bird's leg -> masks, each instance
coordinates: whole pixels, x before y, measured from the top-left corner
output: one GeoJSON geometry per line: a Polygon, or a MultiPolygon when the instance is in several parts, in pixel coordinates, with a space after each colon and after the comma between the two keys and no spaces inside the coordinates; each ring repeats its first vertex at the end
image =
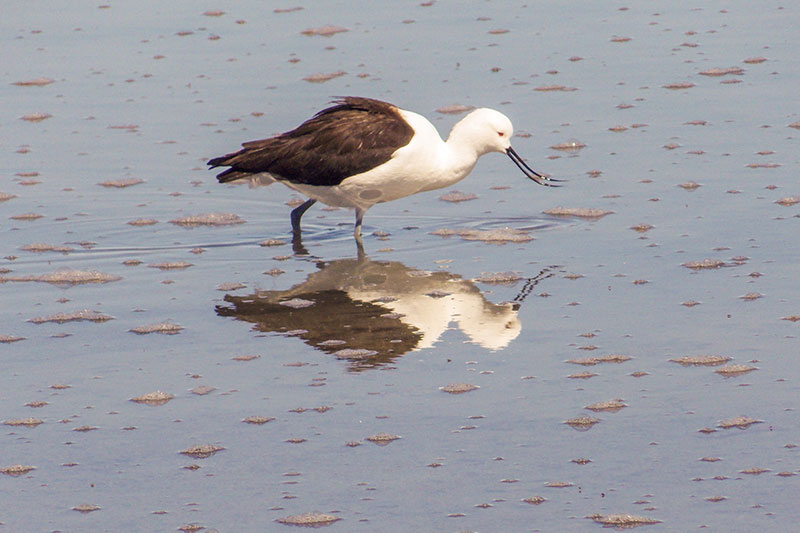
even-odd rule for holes
{"type": "Polygon", "coordinates": [[[309,199],[299,206],[292,210],[290,215],[292,227],[294,233],[299,233],[301,230],[300,225],[300,221],[303,215],[316,201],[315,199],[309,199]]]}
{"type": "Polygon", "coordinates": [[[355,239],[359,242],[361,242],[361,233],[363,217],[366,210],[359,207],[355,207],[356,214],[356,218],[354,232],[355,239]]]}
{"type": "Polygon", "coordinates": [[[362,239],[361,232],[363,217],[366,210],[356,207],[356,218],[354,231],[354,235],[357,247],[357,252],[359,260],[363,259],[365,256],[362,239]]]}

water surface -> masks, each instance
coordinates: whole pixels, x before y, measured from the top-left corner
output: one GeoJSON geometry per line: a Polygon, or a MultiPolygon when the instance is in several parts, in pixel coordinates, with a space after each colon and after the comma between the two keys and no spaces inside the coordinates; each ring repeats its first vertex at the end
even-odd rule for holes
{"type": "Polygon", "coordinates": [[[661,521],[645,529],[746,531],[791,528],[797,489],[798,307],[798,111],[792,108],[800,71],[793,39],[797,8],[777,4],[661,2],[638,6],[555,3],[393,4],[379,10],[354,2],[272,5],[257,2],[93,4],[54,3],[5,9],[0,117],[4,175],[0,182],[2,383],[0,412],[5,423],[35,418],[39,426],[3,425],[0,467],[35,466],[21,476],[1,475],[0,521],[8,531],[163,531],[196,526],[219,531],[286,530],[275,520],[316,510],[338,516],[330,531],[583,531],[601,528],[587,516],[629,514],[661,521]],[[515,148],[538,170],[570,181],[563,189],[537,188],[502,156],[488,155],[456,190],[478,197],[466,202],[443,202],[438,191],[374,207],[364,219],[366,257],[359,259],[352,237],[352,212],[315,207],[305,215],[304,251],[291,245],[287,204],[299,198],[289,189],[218,185],[204,162],[245,142],[292,128],[340,94],[378,97],[429,116],[444,136],[459,116],[435,111],[454,104],[500,108],[516,124],[515,148]],[[534,239],[501,245],[442,236],[443,230],[494,230],[510,227],[534,239]],[[715,354],[756,370],[726,377],[717,366],[683,366],[669,360],[715,354]],[[170,221],[208,213],[235,214],[242,224],[184,227],[170,221]],[[67,269],[119,279],[102,283],[47,283],[67,269]],[[610,210],[601,218],[557,217],[543,212],[558,207],[610,210]],[[102,313],[104,321],[55,322],[54,315],[86,310],[102,313]],[[161,406],[129,401],[158,389],[175,397],[161,406]],[[178,453],[203,443],[225,448],[205,459],[178,453]],[[175,334],[136,334],[132,328],[180,325],[175,334]],[[348,29],[328,37],[302,33],[327,24],[348,29]],[[758,421],[743,428],[720,428],[740,415],[758,421]],[[441,390],[452,383],[480,387],[459,395],[441,390]],[[382,433],[401,437],[382,446],[366,439],[382,433]],[[550,148],[574,140],[587,145],[577,152],[550,148]],[[614,413],[596,405],[617,398],[626,405],[614,413]],[[581,416],[600,420],[590,427],[565,424],[581,416]],[[321,84],[303,78],[343,72],[321,84]],[[72,509],[84,503],[100,507],[86,514],[72,509]]]}

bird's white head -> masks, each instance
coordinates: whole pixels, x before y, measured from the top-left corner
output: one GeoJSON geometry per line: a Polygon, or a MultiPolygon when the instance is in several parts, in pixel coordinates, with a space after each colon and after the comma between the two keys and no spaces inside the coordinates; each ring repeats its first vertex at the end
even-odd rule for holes
{"type": "Polygon", "coordinates": [[[470,113],[453,127],[450,138],[461,144],[474,148],[479,156],[491,152],[497,152],[506,153],[511,145],[510,140],[513,134],[513,127],[511,121],[503,114],[495,110],[487,108],[479,108],[470,113]]]}
{"type": "Polygon", "coordinates": [[[518,168],[530,179],[541,185],[550,186],[558,186],[555,182],[561,181],[540,174],[528,166],[521,157],[511,146],[510,140],[513,134],[513,127],[511,121],[503,114],[495,110],[484,108],[480,108],[473,111],[455,125],[446,143],[461,153],[467,153],[476,158],[491,152],[499,152],[508,155],[518,168]]]}

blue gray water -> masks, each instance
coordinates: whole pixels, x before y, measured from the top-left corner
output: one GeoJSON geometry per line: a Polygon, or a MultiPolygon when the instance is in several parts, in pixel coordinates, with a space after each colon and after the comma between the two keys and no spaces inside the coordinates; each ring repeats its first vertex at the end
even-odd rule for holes
{"type": "Polygon", "coordinates": [[[796,521],[799,296],[797,239],[800,217],[797,7],[774,2],[662,2],[635,4],[395,2],[377,9],[369,2],[274,3],[221,1],[208,5],[182,1],[95,4],[60,2],[7,6],[3,15],[0,118],[3,175],[0,179],[0,420],[41,425],[2,425],[0,467],[35,466],[21,476],[1,475],[0,530],[18,531],[288,530],[276,520],[317,510],[341,518],[326,531],[585,531],[601,529],[589,516],[628,514],[660,521],[642,528],[655,531],[790,529],[796,521]],[[478,198],[456,203],[439,199],[448,189],[377,206],[364,219],[366,259],[357,260],[350,212],[316,206],[305,216],[304,253],[291,247],[287,204],[301,199],[285,187],[219,186],[204,162],[247,141],[290,129],[341,94],[382,98],[430,117],[444,136],[459,116],[436,111],[453,105],[497,107],[515,123],[514,147],[538,171],[570,181],[558,190],[535,186],[501,155],[487,155],[455,190],[478,198]],[[517,229],[533,240],[498,245],[441,233],[517,229]],[[718,366],[682,365],[669,360],[709,354],[756,369],[725,377],[718,366]],[[221,212],[240,224],[185,227],[170,221],[221,212]],[[557,207],[611,211],[599,219],[543,213],[557,207]],[[163,406],[129,401],[156,390],[175,396],[163,406]],[[49,283],[66,272],[108,280],[103,283],[49,283]],[[225,448],[206,459],[178,453],[205,443],[225,448]],[[83,309],[103,314],[103,321],[52,321],[83,309]],[[183,327],[174,334],[136,334],[131,329],[164,324],[183,327]],[[616,398],[627,406],[615,412],[586,408],[616,398]],[[348,29],[327,37],[302,33],[328,25],[348,29]],[[366,438],[382,433],[401,437],[381,447],[366,438]],[[478,387],[457,395],[441,390],[452,383],[478,387]],[[564,423],[580,416],[600,420],[589,428],[564,423]],[[586,145],[576,152],[551,148],[575,141],[586,145]],[[739,416],[758,423],[726,429],[739,416]],[[244,423],[252,415],[274,419],[262,424],[244,423]],[[321,84],[303,78],[339,73],[321,84]],[[100,509],[83,513],[73,509],[86,503],[100,509]],[[589,367],[570,361],[597,358],[589,367]]]}

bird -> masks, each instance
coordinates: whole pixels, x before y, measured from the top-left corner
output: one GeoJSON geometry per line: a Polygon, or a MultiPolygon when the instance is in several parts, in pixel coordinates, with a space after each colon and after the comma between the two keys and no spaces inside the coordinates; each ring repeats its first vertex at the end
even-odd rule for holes
{"type": "Polygon", "coordinates": [[[511,146],[513,127],[510,119],[500,112],[489,108],[476,108],[454,125],[446,141],[442,140],[435,126],[423,116],[380,100],[364,97],[348,96],[339,98],[294,129],[272,137],[243,143],[241,150],[208,160],[209,168],[228,167],[216,176],[221,184],[245,179],[262,184],[279,181],[309,198],[290,212],[292,230],[297,237],[301,233],[300,222],[303,214],[318,201],[328,205],[355,209],[354,237],[360,246],[362,222],[365,212],[375,204],[392,201],[415,194],[451,186],[468,175],[482,155],[497,152],[506,154],[527,177],[542,186],[558,186],[558,180],[534,171],[511,146]]]}

